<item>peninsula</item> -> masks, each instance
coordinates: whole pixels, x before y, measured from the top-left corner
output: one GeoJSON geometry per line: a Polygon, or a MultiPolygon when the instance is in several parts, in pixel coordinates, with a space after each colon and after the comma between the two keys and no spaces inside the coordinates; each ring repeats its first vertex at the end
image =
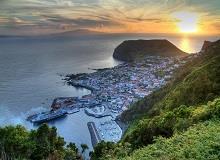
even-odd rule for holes
{"type": "Polygon", "coordinates": [[[148,55],[151,56],[161,56],[165,57],[180,56],[186,56],[187,54],[179,49],[173,44],[167,40],[159,39],[154,39],[152,40],[128,40],[123,42],[114,50],[113,57],[116,59],[123,61],[132,61],[143,58],[143,57],[148,55]]]}

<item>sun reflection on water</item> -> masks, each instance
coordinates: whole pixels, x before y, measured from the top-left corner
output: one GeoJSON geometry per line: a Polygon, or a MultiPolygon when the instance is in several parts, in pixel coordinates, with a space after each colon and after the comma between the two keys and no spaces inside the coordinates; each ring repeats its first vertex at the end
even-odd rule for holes
{"type": "Polygon", "coordinates": [[[193,49],[191,45],[190,39],[187,37],[183,37],[180,41],[180,49],[181,49],[186,52],[188,53],[192,53],[193,51],[193,49]]]}

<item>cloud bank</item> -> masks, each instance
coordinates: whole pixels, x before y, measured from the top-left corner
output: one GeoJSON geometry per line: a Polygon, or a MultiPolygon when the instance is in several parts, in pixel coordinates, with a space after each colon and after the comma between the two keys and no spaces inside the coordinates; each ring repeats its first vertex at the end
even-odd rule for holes
{"type": "Polygon", "coordinates": [[[0,0],[0,34],[5,34],[9,33],[18,34],[44,34],[79,29],[87,29],[106,32],[141,32],[170,33],[175,32],[175,19],[172,18],[172,13],[179,11],[185,11],[185,10],[197,13],[200,17],[200,24],[204,32],[220,33],[220,0],[214,0],[209,1],[205,0],[170,0],[120,0],[0,0]]]}

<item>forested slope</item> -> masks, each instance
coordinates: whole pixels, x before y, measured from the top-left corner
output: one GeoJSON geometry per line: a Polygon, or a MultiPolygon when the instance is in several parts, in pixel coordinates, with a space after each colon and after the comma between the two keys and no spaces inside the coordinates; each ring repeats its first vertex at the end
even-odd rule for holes
{"type": "Polygon", "coordinates": [[[220,142],[216,136],[219,136],[217,131],[213,132],[214,128],[219,131],[220,109],[220,40],[209,45],[201,54],[201,55],[187,62],[183,67],[176,71],[174,78],[171,82],[164,87],[158,90],[131,106],[129,110],[122,114],[121,119],[126,122],[131,122],[128,129],[120,142],[116,144],[103,142],[97,145],[93,154],[92,155],[92,159],[121,159],[127,157],[124,159],[139,159],[143,157],[146,159],[154,159],[158,156],[158,159],[185,159],[189,158],[193,159],[205,159],[205,157],[212,157],[209,159],[216,159],[220,158],[219,151],[220,142]],[[201,131],[201,134],[197,134],[197,130],[201,131]],[[159,137],[165,137],[155,141],[159,137]],[[169,152],[173,150],[173,154],[169,152]],[[200,127],[204,130],[199,130],[200,127]],[[188,155],[184,153],[190,153],[188,155]],[[187,143],[192,142],[192,144],[187,143]]]}

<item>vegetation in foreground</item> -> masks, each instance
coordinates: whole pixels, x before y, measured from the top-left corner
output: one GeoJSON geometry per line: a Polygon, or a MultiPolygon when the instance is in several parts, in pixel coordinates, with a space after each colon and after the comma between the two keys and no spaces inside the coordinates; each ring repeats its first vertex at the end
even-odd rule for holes
{"type": "Polygon", "coordinates": [[[137,160],[141,157],[147,159],[194,159],[205,159],[208,157],[213,157],[210,159],[215,159],[220,158],[220,137],[219,133],[220,127],[220,98],[218,98],[213,101],[209,102],[205,105],[193,106],[185,106],[183,105],[171,111],[166,112],[159,116],[157,116],[152,119],[142,119],[134,126],[129,131],[124,137],[124,138],[120,143],[102,142],[96,146],[95,150],[92,154],[92,159],[98,159],[102,160],[107,159],[128,159],[137,160]],[[203,151],[206,150],[207,152],[203,151]]]}
{"type": "Polygon", "coordinates": [[[165,159],[169,160],[174,159],[182,160],[195,159],[200,159],[220,160],[220,121],[215,119],[202,123],[200,123],[190,128],[185,132],[178,134],[174,134],[171,138],[167,139],[166,138],[158,137],[153,144],[138,150],[133,153],[129,157],[123,158],[129,160],[158,160],[165,159]]]}
{"type": "MultiPolygon", "coordinates": [[[[70,143],[65,146],[65,142],[63,138],[58,136],[56,128],[52,127],[51,129],[48,125],[44,124],[37,129],[38,130],[27,131],[24,127],[20,126],[7,126],[3,128],[0,128],[0,159],[5,160],[42,160],[46,159],[51,160],[73,160],[82,159],[82,156],[78,151],[78,149],[74,143],[70,143]]],[[[83,154],[86,149],[88,149],[88,145],[82,144],[82,154],[83,154]]]]}

